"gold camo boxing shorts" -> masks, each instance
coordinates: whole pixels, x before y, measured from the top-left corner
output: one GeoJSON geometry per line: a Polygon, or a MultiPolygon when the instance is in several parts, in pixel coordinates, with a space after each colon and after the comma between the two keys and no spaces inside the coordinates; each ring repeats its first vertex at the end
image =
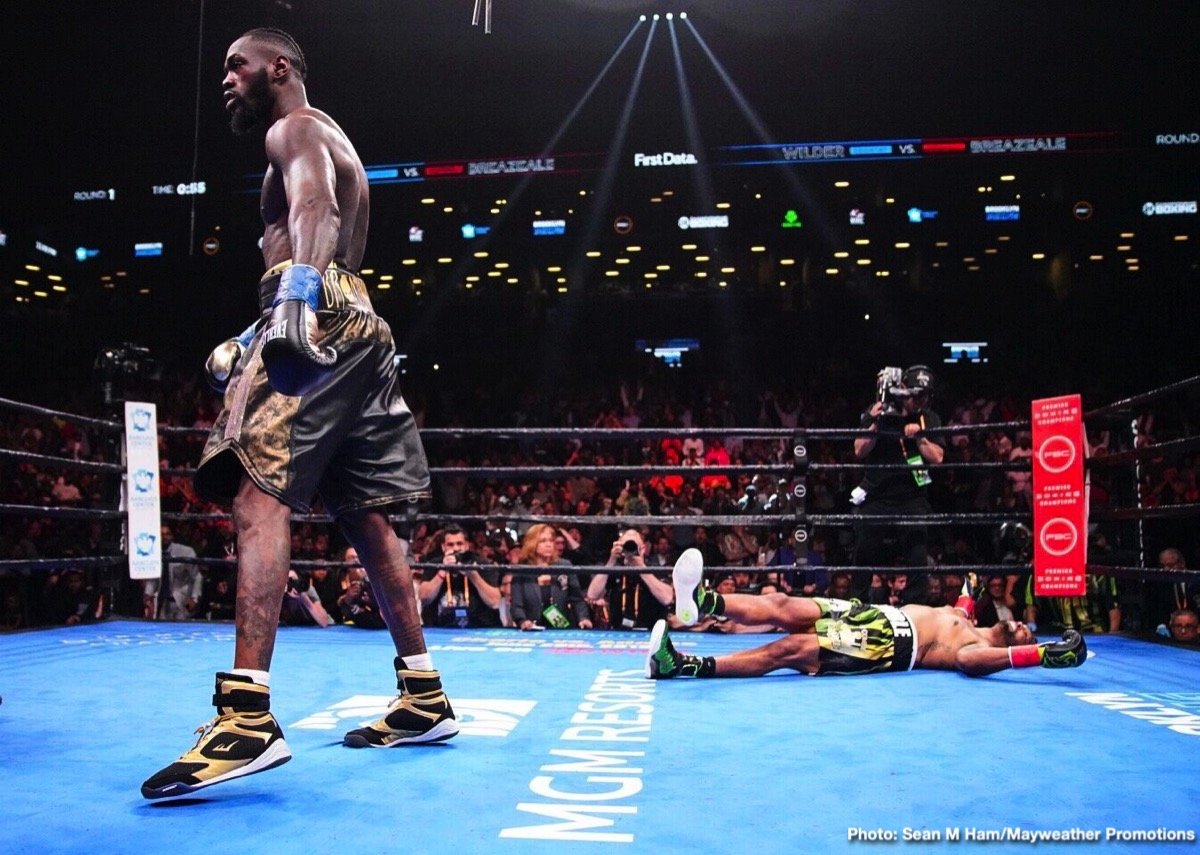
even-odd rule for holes
{"type": "MultiPolygon", "coordinates": [[[[314,494],[320,494],[329,513],[335,517],[349,511],[430,497],[428,465],[412,413],[402,398],[394,359],[395,347],[389,325],[374,312],[362,278],[335,262],[325,272],[318,317],[323,345],[333,346],[339,356],[328,380],[304,397],[283,396],[270,387],[260,354],[262,345],[261,327],[237,365],[225,393],[223,409],[215,421],[193,481],[199,496],[227,504],[235,497],[244,473],[262,490],[300,512],[309,512],[314,494]]],[[[282,271],[291,265],[286,261],[269,269],[260,282],[260,306],[268,315],[282,271]]]]}

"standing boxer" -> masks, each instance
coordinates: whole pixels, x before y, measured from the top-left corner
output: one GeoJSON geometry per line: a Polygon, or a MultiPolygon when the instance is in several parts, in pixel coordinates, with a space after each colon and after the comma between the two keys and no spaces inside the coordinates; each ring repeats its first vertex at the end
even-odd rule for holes
{"type": "Polygon", "coordinates": [[[212,385],[224,394],[224,407],[213,428],[194,479],[198,493],[212,500],[230,502],[239,541],[234,668],[216,674],[216,717],[204,727],[194,747],[143,783],[142,794],[148,799],[182,795],[212,784],[277,767],[292,757],[277,721],[270,712],[269,671],[290,556],[291,511],[306,512],[317,493],[361,559],[395,644],[399,694],[382,719],[346,734],[344,744],[353,747],[384,747],[450,739],[459,729],[424,643],[409,569],[386,512],[388,506],[429,497],[430,482],[425,455],[411,414],[398,388],[393,339],[388,325],[374,313],[358,269],[364,253],[368,224],[368,181],[351,141],[331,118],[306,102],[304,56],[291,35],[266,27],[247,32],[231,45],[224,61],[224,99],[234,133],[241,135],[265,126],[266,170],[260,202],[265,227],[262,246],[267,271],[258,285],[261,317],[240,336],[218,346],[205,365],[212,385]]]}

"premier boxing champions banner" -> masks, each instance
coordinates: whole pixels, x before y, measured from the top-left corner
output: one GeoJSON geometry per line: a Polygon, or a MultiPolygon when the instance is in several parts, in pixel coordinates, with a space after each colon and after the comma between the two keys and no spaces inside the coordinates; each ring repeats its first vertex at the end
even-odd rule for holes
{"type": "Polygon", "coordinates": [[[1084,481],[1085,440],[1079,394],[1032,401],[1033,479],[1034,566],[1035,594],[1039,596],[1084,596],[1086,587],[1087,533],[1087,494],[1084,481]]]}
{"type": "Polygon", "coordinates": [[[158,444],[157,439],[156,406],[150,403],[125,402],[125,442],[126,478],[123,486],[122,509],[127,511],[127,549],[130,579],[160,579],[162,572],[162,559],[158,444]]]}

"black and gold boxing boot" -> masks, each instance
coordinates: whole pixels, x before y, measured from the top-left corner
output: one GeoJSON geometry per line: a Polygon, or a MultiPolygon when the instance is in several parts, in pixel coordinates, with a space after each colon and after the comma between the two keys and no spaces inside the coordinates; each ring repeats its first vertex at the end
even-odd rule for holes
{"type": "Polygon", "coordinates": [[[408,744],[431,743],[448,740],[458,733],[459,727],[449,700],[442,689],[439,673],[435,670],[407,670],[401,658],[395,660],[399,693],[382,718],[366,726],[349,731],[344,738],[344,745],[356,748],[368,747],[385,748],[408,744]]]}
{"type": "Polygon", "coordinates": [[[173,763],[149,778],[141,787],[142,795],[149,800],[184,795],[217,783],[270,769],[287,762],[292,756],[277,721],[269,710],[269,688],[255,684],[248,676],[219,672],[216,676],[216,687],[213,701],[219,714],[211,721],[197,729],[199,736],[194,746],[173,763]]]}

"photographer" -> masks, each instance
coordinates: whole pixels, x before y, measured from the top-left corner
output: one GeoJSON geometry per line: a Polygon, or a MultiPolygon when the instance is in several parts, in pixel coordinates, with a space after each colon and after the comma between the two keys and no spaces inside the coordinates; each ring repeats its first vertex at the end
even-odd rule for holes
{"type": "MultiPolygon", "coordinates": [[[[666,618],[668,610],[674,599],[674,592],[671,583],[648,571],[635,574],[618,574],[598,573],[592,578],[587,590],[587,599],[597,617],[607,613],[609,628],[616,629],[651,628],[657,620],[666,618]]],[[[611,546],[606,565],[645,569],[648,547],[641,533],[632,527],[621,532],[611,546]]]]}
{"type": "Polygon", "coordinates": [[[280,626],[316,626],[324,628],[333,624],[334,620],[327,612],[321,603],[319,595],[312,586],[310,576],[306,571],[289,570],[287,585],[281,606],[280,619],[280,626]]]}
{"type": "Polygon", "coordinates": [[[360,566],[348,568],[345,578],[346,591],[339,597],[337,604],[344,623],[361,629],[385,629],[386,625],[381,614],[365,569],[360,566]]]}
{"type": "MultiPolygon", "coordinates": [[[[943,439],[927,435],[925,431],[941,427],[940,416],[928,408],[934,384],[933,374],[925,365],[915,365],[902,372],[897,368],[885,368],[878,374],[876,401],[862,417],[862,425],[873,434],[856,438],[854,444],[855,459],[869,464],[863,480],[852,492],[851,501],[859,515],[923,515],[933,512],[927,494],[931,478],[924,464],[940,464],[944,456],[943,439]],[[895,464],[906,465],[905,469],[876,467],[895,464]]],[[[886,528],[859,522],[853,564],[878,568],[902,566],[908,569],[909,600],[916,602],[923,595],[926,575],[914,569],[927,566],[927,526],[897,526],[894,530],[895,545],[889,549],[886,528]]]]}
{"type": "Polygon", "coordinates": [[[501,600],[499,570],[493,568],[479,569],[484,560],[471,551],[465,531],[456,524],[449,524],[442,530],[442,552],[434,552],[425,557],[426,562],[462,566],[462,570],[442,569],[435,571],[430,578],[421,582],[418,587],[424,626],[483,627],[501,627],[498,608],[501,600]]]}

